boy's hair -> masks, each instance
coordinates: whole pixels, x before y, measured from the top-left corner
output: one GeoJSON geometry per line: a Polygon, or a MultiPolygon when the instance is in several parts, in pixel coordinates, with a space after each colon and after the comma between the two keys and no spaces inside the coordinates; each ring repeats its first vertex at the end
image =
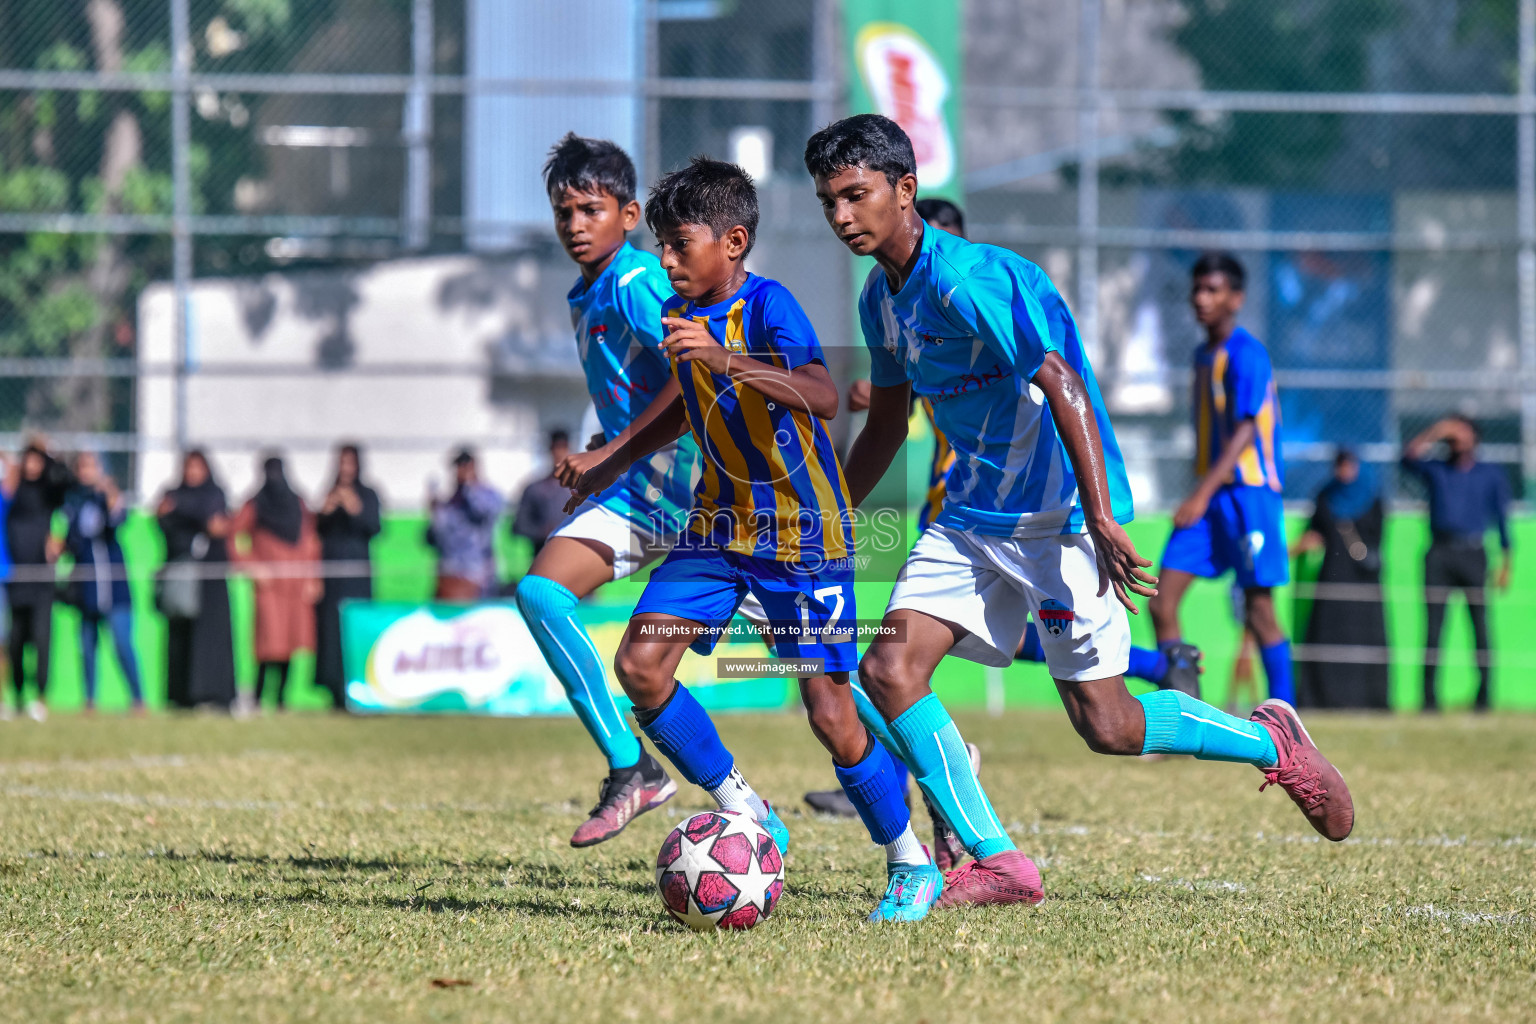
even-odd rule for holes
{"type": "Polygon", "coordinates": [[[1480,443],[1482,439],[1482,431],[1476,422],[1470,416],[1460,413],[1456,413],[1449,418],[1462,424],[1469,429],[1473,437],[1474,443],[1480,443]]]}
{"type": "Polygon", "coordinates": [[[564,429],[558,428],[550,431],[549,436],[549,447],[553,448],[560,445],[569,445],[570,437],[569,432],[564,429]]]}
{"type": "Polygon", "coordinates": [[[552,147],[543,168],[543,177],[547,194],[553,198],[559,196],[568,188],[581,192],[607,192],[623,207],[633,200],[636,194],[636,171],[632,160],[624,150],[611,141],[586,138],[570,132],[552,147]]]}
{"type": "Polygon", "coordinates": [[[894,120],[878,114],[859,114],[842,119],[820,129],[808,139],[804,155],[805,168],[812,176],[829,178],[840,170],[861,165],[871,170],[883,173],[893,187],[907,174],[916,175],[917,166],[914,151],[909,137],[894,120]]]}
{"type": "Polygon", "coordinates": [[[1226,277],[1229,285],[1234,291],[1243,292],[1246,286],[1246,272],[1241,262],[1231,252],[1219,251],[1209,251],[1202,254],[1197,260],[1191,270],[1191,280],[1218,273],[1226,277]]]}
{"type": "Polygon", "coordinates": [[[918,214],[924,221],[946,229],[953,228],[963,236],[965,232],[964,216],[962,210],[954,202],[941,198],[925,198],[916,201],[915,208],[918,214]]]}
{"type": "Polygon", "coordinates": [[[654,233],[688,224],[702,224],[710,228],[716,239],[723,237],[733,226],[743,226],[748,234],[747,254],[754,245],[759,218],[758,196],[751,178],[739,165],[695,155],[687,167],[669,173],[656,182],[648,196],[645,212],[647,224],[654,233]]]}

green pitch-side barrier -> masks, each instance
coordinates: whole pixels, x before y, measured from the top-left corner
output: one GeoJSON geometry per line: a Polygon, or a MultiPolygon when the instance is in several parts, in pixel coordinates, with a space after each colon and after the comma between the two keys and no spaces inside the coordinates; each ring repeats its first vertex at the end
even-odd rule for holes
{"type": "MultiPolygon", "coordinates": [[[[1394,709],[1411,710],[1420,703],[1419,652],[1423,643],[1422,558],[1428,531],[1422,515],[1393,516],[1386,533],[1384,582],[1393,659],[1391,697],[1394,709]]],[[[1493,702],[1498,709],[1536,709],[1536,631],[1529,627],[1536,613],[1536,566],[1517,556],[1536,543],[1536,518],[1513,523],[1517,557],[1514,588],[1492,598],[1491,618],[1496,657],[1493,702]]],[[[136,513],[125,526],[122,536],[133,578],[138,652],[152,705],[163,704],[165,633],[162,621],[153,612],[152,575],[164,552],[152,517],[136,513]]],[[[1020,664],[998,672],[952,658],[941,666],[934,687],[953,705],[981,707],[1000,699],[1007,706],[1050,706],[1058,700],[1043,666],[1020,664]]],[[[384,531],[373,547],[379,600],[424,601],[432,590],[432,552],[423,544],[424,520],[419,514],[387,515],[384,531]]],[[[1227,584],[1201,582],[1189,591],[1184,614],[1186,636],[1206,651],[1205,696],[1224,703],[1239,634],[1227,584]]],[[[1458,600],[1451,609],[1445,634],[1441,678],[1443,707],[1470,704],[1477,684],[1466,612],[1458,600]]],[[[56,711],[77,708],[83,700],[77,615],[61,604],[55,610],[52,683],[48,702],[56,711]]],[[[611,585],[582,607],[600,649],[612,650],[639,592],[639,581],[611,585]]],[[[248,688],[256,671],[251,649],[251,597],[248,582],[236,577],[231,586],[238,678],[248,688]]],[[[293,707],[325,707],[329,697],[312,687],[312,659],[302,654],[295,662],[290,692],[293,707]]],[[[1167,515],[1149,515],[1131,524],[1130,534],[1143,553],[1156,560],[1170,529],[1167,515]]],[[[98,703],[103,710],[127,707],[126,688],[111,653],[104,654],[98,703]]],[[[891,584],[872,582],[858,585],[860,617],[875,620],[883,609],[891,584]]],[[[526,567],[527,551],[498,530],[504,576],[512,579],[526,567]]],[[[1150,645],[1153,633],[1146,611],[1132,619],[1135,641],[1150,645]]],[[[1279,603],[1285,622],[1291,622],[1294,600],[1287,591],[1279,603]]],[[[782,689],[787,698],[794,687],[766,680],[760,685],[782,689]]],[[[1303,523],[1295,518],[1290,524],[1293,538],[1303,523]]]]}

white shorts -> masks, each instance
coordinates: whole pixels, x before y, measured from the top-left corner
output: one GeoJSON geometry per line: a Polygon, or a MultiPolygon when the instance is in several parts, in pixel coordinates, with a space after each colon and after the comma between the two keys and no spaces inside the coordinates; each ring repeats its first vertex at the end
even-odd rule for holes
{"type": "Polygon", "coordinates": [[[613,551],[613,580],[620,580],[636,572],[665,554],[673,546],[671,540],[588,498],[565,521],[550,534],[551,538],[558,536],[593,541],[613,551]]]}
{"type": "Polygon", "coordinates": [[[968,633],[949,653],[987,665],[1001,667],[1012,664],[1031,615],[1035,617],[1046,661],[1053,677],[1064,681],[1089,681],[1123,674],[1128,666],[1130,633],[1127,615],[1111,588],[1098,597],[1099,572],[1091,539],[1085,534],[1068,534],[1039,538],[1016,539],[976,535],[934,523],[920,536],[898,578],[886,611],[908,608],[959,625],[968,633]]]}

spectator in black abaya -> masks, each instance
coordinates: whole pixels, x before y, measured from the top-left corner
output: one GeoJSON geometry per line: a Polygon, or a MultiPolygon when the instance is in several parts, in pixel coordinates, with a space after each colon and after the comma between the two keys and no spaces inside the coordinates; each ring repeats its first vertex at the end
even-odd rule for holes
{"type": "Polygon", "coordinates": [[[1474,632],[1479,679],[1474,708],[1485,711],[1490,704],[1491,664],[1487,611],[1488,558],[1485,534],[1497,529],[1504,558],[1494,582],[1501,591],[1509,587],[1512,561],[1507,512],[1510,496],[1509,482],[1501,468],[1477,460],[1478,430],[1472,420],[1457,415],[1437,422],[1411,440],[1404,450],[1402,466],[1423,481],[1428,493],[1431,542],[1425,561],[1426,635],[1423,682],[1425,711],[1437,710],[1436,677],[1441,633],[1448,599],[1457,590],[1464,592],[1474,632]],[[1430,449],[1443,440],[1447,454],[1443,460],[1426,459],[1430,449]]]}
{"type": "Polygon", "coordinates": [[[1381,584],[1381,546],[1384,518],[1384,506],[1374,479],[1352,452],[1342,449],[1335,455],[1332,479],[1319,492],[1311,521],[1295,547],[1294,552],[1322,550],[1323,556],[1309,618],[1304,635],[1309,657],[1299,663],[1298,702],[1313,707],[1388,708],[1389,662],[1381,584]]]}
{"type": "Polygon", "coordinates": [[[19,704],[26,677],[24,654],[27,646],[33,647],[36,696],[28,706],[30,716],[39,721],[46,719],[46,691],[49,679],[52,616],[55,591],[51,568],[62,548],[62,541],[52,534],[53,514],[62,506],[73,479],[65,467],[49,455],[40,443],[33,443],[23,451],[5,525],[13,569],[7,587],[11,613],[11,627],[8,646],[14,684],[19,704]]]}
{"type": "Polygon", "coordinates": [[[171,706],[185,708],[208,706],[228,710],[236,698],[233,644],[227,578],[229,517],[225,494],[214,479],[204,452],[191,450],[184,457],[181,484],[167,492],[157,508],[159,525],[165,538],[167,562],[191,563],[203,576],[196,590],[196,611],[191,617],[166,608],[168,629],[167,664],[167,696],[171,706]]]}
{"type": "Polygon", "coordinates": [[[362,482],[359,447],[349,444],[338,449],[336,479],[317,516],[323,566],[323,587],[321,600],[316,606],[316,683],[330,692],[335,709],[344,709],[346,679],[344,674],[340,605],[343,600],[372,598],[370,542],[381,530],[381,504],[376,492],[362,482]]]}

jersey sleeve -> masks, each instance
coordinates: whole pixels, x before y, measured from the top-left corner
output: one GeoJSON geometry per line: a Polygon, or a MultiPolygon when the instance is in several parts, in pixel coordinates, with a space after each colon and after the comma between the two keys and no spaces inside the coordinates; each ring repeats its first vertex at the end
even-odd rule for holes
{"type": "Polygon", "coordinates": [[[1267,351],[1260,344],[1253,343],[1242,346],[1230,361],[1227,372],[1229,390],[1233,397],[1233,415],[1237,421],[1257,417],[1268,397],[1273,377],[1272,367],[1267,351]]]}
{"type": "Polygon", "coordinates": [[[786,287],[779,286],[764,288],[759,324],[767,338],[770,348],[784,359],[786,368],[791,369],[814,362],[826,363],[815,331],[803,309],[786,287]]]}
{"type": "Polygon", "coordinates": [[[951,325],[963,332],[980,338],[989,348],[1012,365],[1023,378],[1030,379],[1037,373],[1049,352],[1061,350],[1051,337],[1046,313],[1028,278],[1025,267],[1004,259],[989,259],[975,266],[957,285],[936,282],[941,292],[940,306],[948,311],[951,325]]]}
{"type": "Polygon", "coordinates": [[[652,267],[643,267],[641,272],[617,289],[617,303],[643,349],[665,356],[662,343],[665,332],[661,320],[666,300],[674,294],[664,275],[652,267]]]}
{"type": "Polygon", "coordinates": [[[886,346],[886,339],[882,328],[873,310],[866,290],[860,297],[858,308],[861,331],[870,355],[870,382],[874,387],[891,387],[907,383],[908,379],[902,364],[886,346]]]}

